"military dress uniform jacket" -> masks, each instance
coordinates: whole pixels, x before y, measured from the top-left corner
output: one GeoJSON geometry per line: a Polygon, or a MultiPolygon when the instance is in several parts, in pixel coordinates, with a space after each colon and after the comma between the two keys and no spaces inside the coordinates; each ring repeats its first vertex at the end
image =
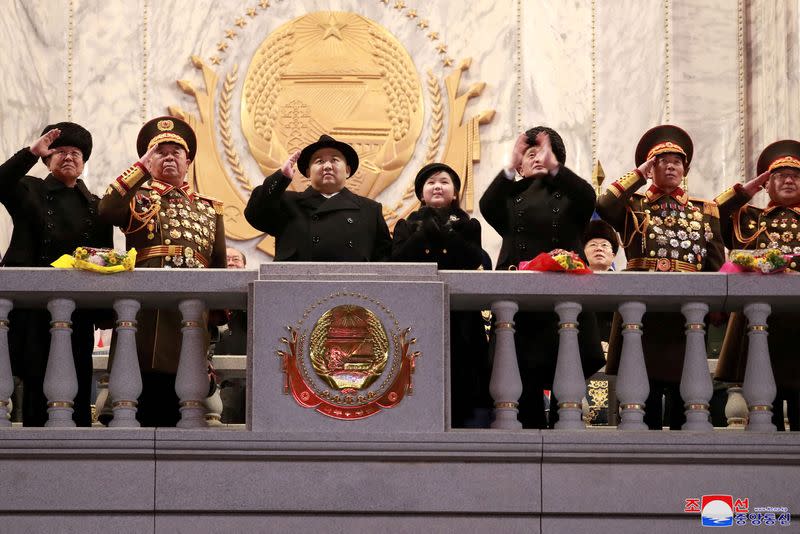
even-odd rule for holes
{"type": "Polygon", "coordinates": [[[276,245],[275,261],[363,262],[384,261],[390,256],[391,240],[388,228],[382,214],[382,204],[355,194],[346,188],[330,198],[326,198],[311,187],[300,193],[286,190],[292,181],[278,171],[265,179],[264,183],[254,189],[245,210],[245,217],[252,226],[275,237],[276,245]]]}
{"type": "MultiPolygon", "coordinates": [[[[652,185],[643,195],[634,192],[647,182],[638,170],[627,174],[612,184],[598,200],[597,212],[620,233],[628,262],[626,270],[676,272],[717,272],[724,261],[724,251],[720,230],[719,214],[715,203],[690,197],[679,188],[668,196],[652,185]]],[[[685,319],[681,313],[659,313],[647,312],[643,320],[643,349],[649,378],[655,381],[676,383],[680,381],[685,350],[685,319]]],[[[622,341],[620,330],[611,331],[606,369],[609,374],[617,374],[622,341]]]]}
{"type": "MultiPolygon", "coordinates": [[[[78,246],[113,247],[113,227],[97,220],[98,197],[89,192],[81,179],[70,189],[50,174],[44,180],[26,175],[39,159],[25,147],[0,166],[0,200],[12,218],[13,230],[10,244],[1,265],[13,267],[49,267],[52,262],[63,254],[72,254],[78,246]]],[[[26,395],[23,418],[25,424],[41,425],[47,418],[45,402],[41,384],[46,367],[49,345],[50,314],[45,310],[30,310],[14,309],[10,316],[9,347],[13,373],[26,379],[26,395]],[[29,394],[35,392],[37,380],[41,399],[40,406],[28,406],[29,394]]],[[[77,424],[86,426],[90,424],[89,398],[91,387],[93,328],[96,312],[77,310],[73,315],[73,352],[79,383],[79,390],[75,406],[77,424]]]]}
{"type": "MultiPolygon", "coordinates": [[[[720,194],[715,200],[719,206],[720,218],[724,241],[728,248],[753,250],[778,249],[787,255],[793,255],[789,265],[791,270],[799,270],[800,260],[800,206],[785,207],[771,205],[763,209],[748,205],[750,199],[739,183],[720,194]]],[[[779,313],[768,316],[769,335],[768,340],[771,361],[777,388],[800,390],[800,360],[796,356],[797,345],[796,340],[797,326],[800,322],[800,313],[779,313]]],[[[747,357],[746,318],[739,312],[731,314],[715,376],[718,380],[734,383],[743,383],[747,357]]]]}
{"type": "MultiPolygon", "coordinates": [[[[584,256],[582,237],[584,230],[592,215],[596,196],[590,184],[562,165],[556,174],[537,178],[526,177],[516,181],[507,178],[503,170],[497,175],[480,200],[480,210],[486,220],[503,238],[496,269],[503,270],[555,248],[570,250],[584,256]]],[[[541,426],[539,410],[542,404],[542,389],[550,389],[554,378],[558,349],[558,316],[553,312],[520,312],[515,315],[515,341],[520,370],[523,381],[523,394],[519,401],[520,419],[526,429],[541,426]]],[[[579,314],[579,347],[584,376],[588,377],[600,368],[604,363],[595,313],[583,312],[579,314]]]]}
{"type": "MultiPolygon", "coordinates": [[[[191,191],[188,183],[178,187],[153,179],[140,164],[135,163],[111,184],[99,204],[99,215],[103,220],[119,227],[126,236],[126,246],[137,250],[136,267],[191,268],[226,268],[226,249],[222,203],[191,191]]],[[[180,316],[177,310],[142,310],[139,314],[137,348],[142,372],[176,373],[180,351],[180,316]]]]}

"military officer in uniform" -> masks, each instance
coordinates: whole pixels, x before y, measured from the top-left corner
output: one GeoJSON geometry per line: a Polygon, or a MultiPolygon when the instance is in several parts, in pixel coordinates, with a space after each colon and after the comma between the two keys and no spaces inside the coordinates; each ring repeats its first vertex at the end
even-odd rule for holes
{"type": "MultiPolygon", "coordinates": [[[[720,233],[719,214],[715,203],[691,197],[681,188],[681,183],[688,172],[693,153],[693,142],[685,131],[673,125],[660,125],[646,132],[639,141],[635,156],[637,168],[613,183],[598,199],[597,213],[620,233],[628,262],[626,270],[666,272],[716,272],[724,261],[724,251],[720,233]],[[653,183],[641,194],[636,192],[650,176],[653,183]]],[[[683,404],[678,390],[685,351],[684,318],[680,313],[656,313],[646,312],[643,322],[643,346],[651,392],[645,407],[645,421],[651,429],[662,429],[661,396],[665,390],[671,429],[679,429],[685,420],[683,404]]],[[[614,330],[611,335],[607,367],[608,374],[616,374],[621,346],[620,331],[614,330]]]]}
{"type": "MultiPolygon", "coordinates": [[[[757,162],[757,177],[745,184],[736,184],[714,199],[718,203],[723,237],[727,248],[757,250],[778,249],[785,255],[793,256],[789,264],[791,270],[800,270],[800,141],[784,140],[773,143],[764,149],[757,162]],[[762,187],[766,189],[770,200],[766,208],[760,208],[747,204],[762,187]]],[[[773,411],[773,421],[780,430],[784,429],[782,400],[788,400],[790,430],[800,430],[799,398],[800,394],[800,365],[796,356],[796,330],[800,315],[796,313],[777,313],[768,318],[769,332],[768,343],[778,394],[773,411]]],[[[733,313],[729,323],[715,378],[724,382],[741,383],[744,379],[747,345],[745,333],[746,320],[741,313],[733,313]]]]}
{"type": "MultiPolygon", "coordinates": [[[[126,246],[137,250],[136,267],[189,268],[226,268],[226,245],[221,202],[196,193],[185,180],[188,168],[196,153],[196,137],[190,126],[179,118],[164,116],[149,121],[140,130],[137,141],[137,149],[140,159],[111,183],[99,206],[99,214],[102,219],[120,228],[126,236],[126,246]]],[[[143,381],[143,391],[140,397],[137,417],[144,426],[174,426],[179,419],[178,400],[175,391],[175,379],[180,351],[180,316],[177,310],[141,310],[138,317],[137,347],[143,381]]]]}
{"type": "Polygon", "coordinates": [[[356,172],[360,160],[352,146],[323,134],[318,141],[291,155],[282,168],[266,178],[263,184],[254,189],[245,210],[245,218],[255,228],[274,236],[276,243],[275,261],[367,262],[387,260],[391,250],[391,237],[382,213],[382,204],[355,194],[345,187],[346,180],[356,172]],[[300,173],[310,179],[310,186],[301,192],[286,191],[294,176],[295,162],[300,173]]]}
{"type": "MultiPolygon", "coordinates": [[[[22,149],[0,166],[0,200],[12,218],[13,232],[2,265],[12,267],[47,267],[62,254],[72,254],[78,246],[113,247],[112,226],[100,222],[97,217],[98,197],[90,192],[80,177],[93,149],[92,136],[84,127],[71,122],[62,122],[45,127],[40,137],[31,145],[22,149]],[[51,173],[44,179],[26,175],[40,157],[51,173]]],[[[45,310],[13,309],[10,315],[9,347],[13,374],[23,379],[22,423],[26,426],[43,426],[47,420],[47,401],[43,391],[43,384],[49,351],[50,313],[45,310]]],[[[79,426],[89,426],[91,422],[90,399],[91,393],[93,334],[96,311],[78,310],[72,314],[72,347],[78,382],[78,391],[74,404],[74,419],[79,426]]]]}
{"type": "MultiPolygon", "coordinates": [[[[480,210],[486,220],[503,238],[496,269],[515,268],[519,263],[556,248],[566,249],[583,255],[583,232],[593,213],[596,196],[592,186],[565,166],[566,150],[560,135],[550,127],[537,126],[519,135],[512,149],[509,166],[499,172],[480,199],[480,210]]],[[[549,420],[544,417],[543,389],[552,389],[558,350],[558,316],[553,312],[522,312],[515,315],[515,341],[518,360],[523,382],[523,393],[519,400],[519,416],[524,428],[553,428],[557,418],[558,403],[552,401],[549,420]]],[[[578,318],[580,328],[578,337],[584,376],[589,377],[604,364],[596,318],[592,312],[582,312],[578,318]]]]}

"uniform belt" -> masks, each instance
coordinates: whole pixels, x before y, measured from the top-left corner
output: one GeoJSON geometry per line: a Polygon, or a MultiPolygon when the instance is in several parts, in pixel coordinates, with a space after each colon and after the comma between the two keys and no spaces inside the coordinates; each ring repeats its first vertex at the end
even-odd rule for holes
{"type": "Polygon", "coordinates": [[[697,265],[682,261],[666,258],[635,258],[628,261],[627,266],[627,270],[638,269],[642,269],[650,271],[675,272],[698,272],[697,265]]]}
{"type": "Polygon", "coordinates": [[[187,247],[176,245],[160,245],[156,246],[146,247],[137,252],[137,264],[152,258],[170,256],[182,256],[185,258],[193,258],[205,267],[209,267],[209,261],[201,254],[191,247],[187,247]]]}

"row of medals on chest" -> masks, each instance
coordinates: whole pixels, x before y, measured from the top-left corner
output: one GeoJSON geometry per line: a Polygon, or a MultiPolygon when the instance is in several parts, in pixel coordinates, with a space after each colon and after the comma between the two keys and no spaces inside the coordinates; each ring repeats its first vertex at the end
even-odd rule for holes
{"type": "Polygon", "coordinates": [[[671,201],[653,205],[644,210],[648,221],[648,238],[655,241],[658,248],[649,252],[650,256],[664,258],[669,257],[676,260],[681,260],[691,263],[700,262],[708,250],[701,245],[712,240],[714,236],[709,223],[703,222],[703,216],[699,209],[690,202],[685,206],[671,201]]]}
{"type": "MultiPolygon", "coordinates": [[[[163,232],[169,236],[164,238],[163,243],[167,245],[172,244],[172,240],[183,239],[187,241],[192,241],[204,249],[210,247],[211,239],[215,232],[216,218],[214,208],[198,200],[192,206],[189,200],[183,197],[167,198],[167,207],[162,206],[163,198],[154,191],[150,191],[150,197],[158,211],[158,218],[163,232]]],[[[156,238],[156,221],[154,217],[147,224],[147,238],[151,240],[156,238]]],[[[176,257],[172,260],[179,266],[184,262],[182,257],[176,257]]],[[[190,258],[186,258],[188,264],[190,258]]]]}
{"type": "MultiPolygon", "coordinates": [[[[796,218],[777,218],[772,220],[769,224],[765,221],[760,221],[759,226],[763,228],[767,228],[765,235],[769,239],[768,243],[762,241],[759,245],[760,248],[780,249],[782,253],[800,255],[800,246],[791,246],[800,244],[800,234],[796,218]]],[[[752,231],[756,230],[757,226],[754,220],[748,221],[748,229],[752,231]]]]}

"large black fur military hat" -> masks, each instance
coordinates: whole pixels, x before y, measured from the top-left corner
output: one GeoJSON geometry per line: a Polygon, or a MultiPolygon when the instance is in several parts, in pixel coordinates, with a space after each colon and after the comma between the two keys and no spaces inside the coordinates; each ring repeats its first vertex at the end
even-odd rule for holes
{"type": "Polygon", "coordinates": [[[543,132],[549,136],[552,150],[558,162],[563,165],[566,160],[566,152],[564,143],[562,138],[554,129],[544,126],[537,126],[530,129],[525,132],[529,146],[535,146],[536,142],[536,137],[543,132]]]}
{"type": "Polygon", "coordinates": [[[589,222],[585,230],[583,238],[584,245],[592,239],[606,239],[612,246],[613,253],[616,255],[619,247],[619,241],[618,234],[610,224],[603,220],[596,219],[589,222]]]}
{"type": "Polygon", "coordinates": [[[461,181],[456,171],[446,164],[442,163],[431,163],[422,167],[417,174],[415,180],[415,192],[418,199],[422,201],[422,193],[424,185],[427,179],[434,174],[443,171],[447,172],[451,178],[454,186],[454,190],[457,196],[459,194],[461,187],[461,181]]]}
{"type": "Polygon", "coordinates": [[[793,140],[780,140],[769,145],[762,151],[757,163],[757,174],[761,174],[767,170],[772,171],[781,168],[787,167],[800,169],[800,142],[793,140]]]}
{"type": "Polygon", "coordinates": [[[54,140],[48,148],[52,149],[65,146],[72,146],[77,148],[82,152],[84,162],[88,161],[92,151],[93,143],[91,133],[83,127],[73,122],[61,122],[49,125],[44,128],[41,134],[42,135],[54,129],[60,129],[60,136],[54,140]]]}
{"type": "Polygon", "coordinates": [[[637,146],[635,154],[635,161],[637,167],[652,157],[662,154],[671,153],[682,155],[684,158],[685,166],[687,171],[692,159],[693,153],[693,143],[688,133],[679,127],[672,125],[661,125],[648,130],[641,138],[637,146]]]}
{"type": "Polygon", "coordinates": [[[140,130],[137,140],[137,151],[140,156],[144,155],[152,146],[163,143],[174,143],[179,145],[186,149],[188,159],[193,161],[196,153],[197,142],[195,133],[189,124],[179,118],[171,116],[162,116],[153,119],[144,124],[140,130]]]}
{"type": "Polygon", "coordinates": [[[316,151],[325,148],[333,148],[342,153],[345,158],[347,166],[350,166],[350,176],[354,175],[359,165],[359,159],[357,153],[349,144],[336,140],[330,136],[323,134],[318,141],[307,146],[302,150],[297,163],[298,170],[305,176],[308,177],[308,169],[311,158],[316,151]]]}

